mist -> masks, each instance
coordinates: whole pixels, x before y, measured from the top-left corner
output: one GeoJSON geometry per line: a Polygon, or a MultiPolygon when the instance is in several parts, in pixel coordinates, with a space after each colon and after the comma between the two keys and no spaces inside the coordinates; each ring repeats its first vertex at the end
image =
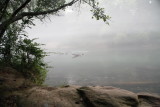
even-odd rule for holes
{"type": "Polygon", "coordinates": [[[63,10],[59,16],[51,16],[49,21],[47,18],[44,22],[36,21],[36,26],[31,29],[27,29],[29,36],[33,38],[40,38],[36,41],[47,45],[44,46],[47,52],[53,52],[44,60],[51,66],[48,73],[45,84],[53,86],[68,84],[71,85],[113,85],[121,87],[126,88],[133,91],[144,91],[159,92],[160,86],[160,79],[159,81],[160,73],[160,30],[159,31],[160,25],[160,1],[158,0],[101,0],[100,5],[105,8],[107,14],[111,15],[110,25],[106,25],[104,22],[91,19],[92,15],[88,6],[82,4],[81,8],[70,7],[64,12],[63,10]]]}

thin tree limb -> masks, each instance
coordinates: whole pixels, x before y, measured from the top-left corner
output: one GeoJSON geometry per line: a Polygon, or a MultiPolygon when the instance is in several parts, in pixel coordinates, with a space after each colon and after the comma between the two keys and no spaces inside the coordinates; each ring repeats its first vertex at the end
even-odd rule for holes
{"type": "Polygon", "coordinates": [[[17,13],[23,9],[31,0],[26,0],[20,7],[15,10],[11,16],[11,18],[12,18],[17,15],[17,13]]]}
{"type": "Polygon", "coordinates": [[[72,0],[72,1],[57,8],[52,10],[50,10],[39,12],[24,12],[20,14],[13,18],[11,22],[9,23],[12,23],[21,19],[27,16],[30,17],[42,15],[50,14],[58,11],[67,7],[67,6],[71,6],[72,5],[76,2],[80,0],[72,0]]]}

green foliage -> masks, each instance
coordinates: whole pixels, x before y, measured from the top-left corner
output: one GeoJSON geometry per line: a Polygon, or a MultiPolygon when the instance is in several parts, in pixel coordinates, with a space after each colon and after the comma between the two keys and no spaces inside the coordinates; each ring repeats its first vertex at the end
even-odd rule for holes
{"type": "MultiPolygon", "coordinates": [[[[41,44],[33,41],[36,39],[28,39],[28,37],[24,36],[17,35],[17,32],[13,32],[11,29],[9,33],[8,31],[8,36],[3,37],[3,44],[0,45],[0,66],[10,66],[14,68],[23,73],[25,77],[30,79],[34,82],[38,84],[42,84],[45,79],[47,71],[47,64],[44,63],[43,59],[46,55],[46,54],[43,49],[40,48],[41,44]]],[[[14,29],[16,29],[15,27],[14,29]]]]}
{"type": "Polygon", "coordinates": [[[47,70],[46,71],[47,66],[48,65],[43,62],[43,58],[47,55],[46,54],[43,50],[43,49],[40,48],[41,44],[39,44],[33,41],[36,39],[29,39],[25,38],[23,39],[22,39],[18,42],[20,43],[18,47],[17,45],[18,50],[17,48],[17,53],[14,58],[15,58],[13,62],[13,63],[16,62],[14,65],[16,65],[16,68],[20,70],[18,71],[22,71],[25,76],[29,78],[35,82],[39,84],[43,83],[44,79],[45,79],[47,70]],[[21,60],[17,60],[18,57],[21,60]]]}
{"type": "Polygon", "coordinates": [[[95,4],[91,11],[93,14],[92,18],[96,18],[98,20],[102,19],[105,23],[109,25],[108,19],[109,20],[112,18],[110,16],[105,14],[105,9],[100,7],[99,8],[99,3],[98,2],[96,3],[95,4]]]}

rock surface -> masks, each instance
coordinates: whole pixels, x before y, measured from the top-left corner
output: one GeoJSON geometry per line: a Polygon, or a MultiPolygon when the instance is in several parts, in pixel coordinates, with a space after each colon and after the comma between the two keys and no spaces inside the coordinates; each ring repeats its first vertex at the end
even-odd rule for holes
{"type": "Polygon", "coordinates": [[[106,87],[108,86],[102,87],[98,86],[94,87],[88,86],[90,87],[82,87],[78,89],[79,92],[83,99],[85,99],[86,103],[86,104],[91,105],[93,106],[91,107],[138,107],[139,102],[138,99],[137,95],[129,91],[113,87],[108,87],[110,86],[106,87]]]}
{"type": "Polygon", "coordinates": [[[25,83],[26,85],[25,79],[18,73],[11,73],[7,71],[7,72],[0,73],[0,107],[160,107],[160,97],[158,94],[142,93],[135,93],[125,90],[109,86],[86,86],[88,87],[74,86],[55,87],[37,86],[33,85],[29,87],[24,86],[25,83]]]}
{"type": "Polygon", "coordinates": [[[160,96],[159,96],[156,94],[151,93],[153,94],[150,93],[139,93],[137,94],[139,101],[139,102],[141,106],[142,107],[160,107],[160,96]]]}

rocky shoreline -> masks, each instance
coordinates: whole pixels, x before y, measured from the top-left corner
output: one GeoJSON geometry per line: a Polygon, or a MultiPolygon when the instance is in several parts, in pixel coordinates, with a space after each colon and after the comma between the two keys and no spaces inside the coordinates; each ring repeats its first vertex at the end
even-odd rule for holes
{"type": "Polygon", "coordinates": [[[9,68],[8,70],[8,68],[4,71],[0,72],[0,107],[160,107],[160,97],[158,94],[148,93],[133,93],[133,92],[118,88],[110,86],[88,86],[84,87],[80,86],[69,86],[69,85],[61,87],[53,87],[41,86],[37,86],[28,81],[28,80],[24,79],[22,75],[14,70],[9,68]]]}

